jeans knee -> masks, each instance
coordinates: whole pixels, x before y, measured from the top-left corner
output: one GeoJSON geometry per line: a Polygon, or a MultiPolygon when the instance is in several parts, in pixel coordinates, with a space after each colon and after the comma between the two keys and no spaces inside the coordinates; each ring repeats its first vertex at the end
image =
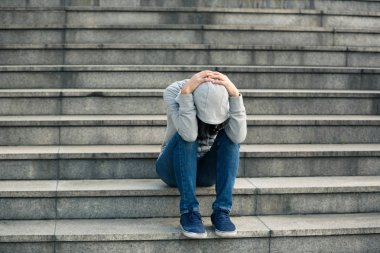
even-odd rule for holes
{"type": "Polygon", "coordinates": [[[161,162],[160,163],[160,159],[158,159],[155,164],[156,173],[161,180],[166,184],[171,187],[177,187],[177,184],[175,179],[174,176],[171,176],[169,171],[168,170],[167,166],[161,162]]]}
{"type": "Polygon", "coordinates": [[[159,170],[161,169],[156,168],[156,172],[160,179],[166,184],[171,187],[177,187],[177,183],[175,179],[176,178],[170,177],[166,174],[161,172],[163,171],[159,170]]]}

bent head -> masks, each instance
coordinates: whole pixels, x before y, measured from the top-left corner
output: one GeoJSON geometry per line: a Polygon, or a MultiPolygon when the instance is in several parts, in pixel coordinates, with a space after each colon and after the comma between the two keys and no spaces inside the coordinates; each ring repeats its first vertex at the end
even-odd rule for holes
{"type": "Polygon", "coordinates": [[[222,123],[229,118],[229,96],[227,91],[223,85],[215,84],[210,82],[206,82],[199,85],[193,93],[194,101],[196,108],[197,117],[205,123],[213,125],[217,125],[222,123]]]}

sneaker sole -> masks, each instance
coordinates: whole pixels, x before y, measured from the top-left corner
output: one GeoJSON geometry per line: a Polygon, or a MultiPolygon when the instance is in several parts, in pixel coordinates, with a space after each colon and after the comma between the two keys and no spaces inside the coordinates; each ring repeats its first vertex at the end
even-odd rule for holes
{"type": "Polygon", "coordinates": [[[215,230],[216,235],[218,235],[220,237],[235,237],[237,234],[237,230],[231,231],[220,231],[216,229],[215,230]]]}
{"type": "Polygon", "coordinates": [[[180,226],[182,230],[183,235],[189,238],[194,239],[203,239],[207,238],[207,232],[203,233],[197,233],[191,232],[184,230],[182,226],[180,226]]]}

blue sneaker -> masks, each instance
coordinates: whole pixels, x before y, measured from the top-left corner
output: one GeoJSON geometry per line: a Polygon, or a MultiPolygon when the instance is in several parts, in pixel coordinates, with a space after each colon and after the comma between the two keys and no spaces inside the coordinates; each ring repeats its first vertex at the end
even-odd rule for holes
{"type": "Polygon", "coordinates": [[[180,218],[180,223],[182,230],[183,234],[187,237],[195,239],[207,238],[207,234],[204,226],[202,220],[200,213],[196,211],[190,211],[190,212],[182,214],[180,218]]]}
{"type": "Polygon", "coordinates": [[[237,232],[235,225],[234,225],[230,219],[229,215],[229,211],[221,209],[218,209],[214,210],[211,216],[211,220],[213,225],[215,229],[215,232],[218,236],[223,237],[232,237],[236,236],[237,232]]]}

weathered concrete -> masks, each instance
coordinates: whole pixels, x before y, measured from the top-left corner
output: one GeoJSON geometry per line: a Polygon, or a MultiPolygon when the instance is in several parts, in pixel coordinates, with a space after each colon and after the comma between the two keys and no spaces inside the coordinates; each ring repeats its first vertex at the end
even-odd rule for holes
{"type": "MultiPolygon", "coordinates": [[[[144,178],[147,179],[158,178],[158,177],[155,171],[155,159],[84,159],[80,160],[76,159],[66,160],[67,159],[58,161],[60,170],[59,174],[61,179],[115,179],[132,178],[140,179],[144,178]]],[[[242,175],[242,171],[238,174],[242,175]]]]}
{"type": "Polygon", "coordinates": [[[377,212],[380,210],[380,206],[372,203],[379,203],[380,199],[380,194],[376,193],[333,193],[331,192],[326,194],[297,194],[259,195],[257,198],[255,214],[260,215],[294,214],[326,213],[350,213],[373,212],[377,212]]]}
{"type": "Polygon", "coordinates": [[[144,1],[138,0],[126,1],[116,0],[111,3],[101,0],[99,2],[91,0],[71,0],[70,4],[73,6],[112,6],[116,7],[125,6],[148,6],[171,7],[179,7],[183,6],[192,7],[194,6],[199,7],[219,7],[230,8],[228,7],[237,8],[284,8],[307,9],[330,9],[335,8],[341,10],[347,10],[348,8],[353,10],[358,9],[362,9],[375,10],[379,8],[378,3],[370,1],[351,1],[350,4],[340,1],[323,1],[319,0],[315,1],[301,1],[293,0],[285,2],[279,2],[275,0],[271,0],[263,2],[259,0],[239,1],[231,1],[219,0],[212,2],[201,0],[188,2],[190,1],[177,0],[173,1],[156,1],[152,0],[144,1]]]}
{"type": "Polygon", "coordinates": [[[354,11],[362,10],[363,11],[380,11],[380,7],[378,1],[372,1],[354,0],[347,2],[348,1],[326,0],[305,0],[307,1],[290,0],[285,2],[274,0],[260,1],[262,0],[236,1],[217,0],[212,2],[203,0],[191,1],[176,0],[168,1],[144,0],[115,0],[111,1],[107,0],[70,0],[63,2],[59,0],[3,0],[0,4],[3,7],[49,7],[80,6],[103,7],[113,7],[118,9],[124,7],[163,7],[167,8],[180,7],[195,7],[199,8],[203,7],[224,8],[266,8],[289,9],[334,10],[345,11],[349,10],[354,11]]]}
{"type": "Polygon", "coordinates": [[[372,18],[369,14],[366,18],[363,18],[359,16],[355,16],[335,15],[323,15],[322,20],[322,22],[323,26],[328,27],[354,27],[356,28],[361,27],[374,28],[379,27],[379,23],[380,21],[379,17],[373,16],[372,18]],[[366,24],[362,23],[366,21],[366,24]]]}
{"type": "MultiPolygon", "coordinates": [[[[22,180],[24,179],[29,180],[33,180],[40,179],[42,180],[55,179],[59,176],[57,176],[59,164],[56,160],[0,160],[0,178],[3,180],[22,180]]],[[[76,173],[79,175],[81,173],[76,173]]]]}
{"type": "MultiPolygon", "coordinates": [[[[110,240],[121,241],[149,240],[153,241],[160,240],[185,239],[185,237],[180,234],[178,227],[178,218],[157,218],[155,219],[141,219],[91,220],[66,220],[58,221],[56,233],[58,241],[83,241],[87,240],[91,241],[95,239],[99,238],[99,241],[106,241],[110,240]],[[77,228],[73,232],[73,227],[77,228]],[[136,231],[137,226],[139,229],[136,231]]],[[[240,238],[265,237],[269,236],[269,231],[259,219],[252,216],[246,217],[234,217],[232,218],[239,229],[237,236],[240,238]]],[[[213,239],[218,238],[212,230],[209,217],[205,218],[205,226],[207,227],[208,237],[213,239]]]]}
{"type": "Polygon", "coordinates": [[[18,24],[65,24],[65,11],[51,10],[30,10],[26,9],[22,10],[18,9],[6,9],[4,8],[0,10],[0,20],[1,24],[5,25],[18,24]]]}
{"type": "MultiPolygon", "coordinates": [[[[0,147],[0,178],[7,180],[72,179],[126,179],[158,178],[155,171],[155,161],[159,153],[160,145],[88,145],[68,146],[6,146],[0,147]]],[[[242,144],[240,165],[238,177],[251,177],[324,176],[361,176],[379,175],[380,149],[379,144],[272,144],[246,145],[242,144]]]]}
{"type": "Polygon", "coordinates": [[[64,3],[60,0],[2,0],[0,4],[1,7],[10,7],[8,6],[15,7],[58,7],[63,6],[62,3],[64,3]]]}
{"type": "Polygon", "coordinates": [[[349,235],[327,236],[299,237],[284,237],[272,238],[270,244],[271,252],[298,253],[302,253],[306,251],[326,253],[330,252],[343,253],[377,253],[380,246],[379,240],[380,236],[377,234],[367,234],[365,235],[349,235]]]}
{"type": "MultiPolygon", "coordinates": [[[[152,179],[135,179],[133,180],[83,180],[79,181],[75,180],[61,180],[58,182],[57,193],[57,197],[80,197],[97,196],[101,197],[112,196],[178,196],[178,190],[174,187],[169,187],[160,180],[152,179]]],[[[254,194],[254,188],[248,179],[240,178],[242,179],[236,179],[234,190],[235,194],[245,195],[254,194]]],[[[215,191],[214,187],[200,187],[197,191],[197,195],[202,196],[214,195],[215,191]]]]}
{"type": "Polygon", "coordinates": [[[30,127],[26,128],[22,127],[5,127],[1,129],[0,137],[1,141],[0,140],[0,145],[60,145],[59,134],[59,128],[49,127],[30,127]]]}
{"type": "Polygon", "coordinates": [[[272,194],[301,193],[306,193],[310,194],[317,193],[327,193],[332,192],[336,193],[340,192],[345,193],[361,192],[359,193],[367,192],[371,193],[380,192],[380,182],[377,177],[357,176],[359,177],[289,177],[267,178],[250,178],[249,181],[256,187],[259,194],[272,194]]]}
{"type": "Polygon", "coordinates": [[[0,182],[0,198],[13,198],[11,197],[19,198],[24,198],[43,197],[41,198],[55,197],[57,188],[57,181],[46,180],[46,181],[41,180],[23,181],[14,181],[4,180],[0,182]]]}
{"type": "Polygon", "coordinates": [[[218,239],[212,230],[209,219],[205,219],[209,239],[200,241],[186,240],[178,228],[178,219],[147,219],[143,220],[139,219],[127,220],[79,220],[77,223],[71,220],[58,222],[56,235],[58,240],[57,247],[58,252],[63,252],[72,251],[81,252],[92,251],[96,252],[100,248],[104,249],[110,252],[134,252],[138,251],[153,252],[174,252],[193,249],[195,247],[202,252],[210,252],[228,250],[238,250],[242,252],[247,252],[254,248],[258,252],[268,252],[269,232],[267,228],[255,217],[237,217],[232,219],[239,228],[238,237],[234,240],[218,239]],[[90,243],[83,242],[90,241],[90,243]]]}
{"type": "Polygon", "coordinates": [[[374,234],[379,232],[379,213],[359,213],[357,214],[335,214],[313,215],[287,215],[265,216],[257,216],[267,227],[271,229],[271,237],[285,237],[292,236],[290,237],[315,236],[338,235],[369,234],[374,234]]]}
{"type": "MultiPolygon", "coordinates": [[[[98,115],[94,116],[38,116],[34,118],[26,115],[25,119],[21,116],[6,116],[0,117],[0,126],[2,127],[0,145],[7,145],[131,145],[158,145],[162,144],[166,126],[165,115],[151,117],[147,116],[103,116],[98,115]]],[[[313,144],[332,143],[375,143],[380,142],[380,138],[377,134],[380,128],[380,116],[350,116],[318,115],[314,116],[290,115],[248,115],[248,132],[244,144],[280,144],[303,143],[313,144]]]]}
{"type": "Polygon", "coordinates": [[[19,221],[15,220],[9,221],[2,220],[0,223],[0,248],[4,242],[16,242],[20,243],[25,242],[50,242],[54,240],[55,229],[56,221],[52,220],[35,220],[19,221]]]}
{"type": "Polygon", "coordinates": [[[0,98],[0,113],[3,115],[18,115],[22,114],[26,115],[41,114],[59,114],[61,105],[59,99],[55,98],[46,98],[40,99],[42,98],[34,97],[35,98],[29,97],[31,98],[0,98]]]}
{"type": "MultiPolygon", "coordinates": [[[[174,217],[179,215],[179,197],[175,196],[163,196],[159,197],[155,196],[152,197],[149,196],[145,197],[89,197],[67,198],[58,198],[57,214],[59,219],[82,218],[88,219],[109,218],[131,218],[154,217],[174,217]]],[[[235,195],[234,202],[234,209],[232,212],[233,215],[253,215],[254,211],[255,201],[253,196],[245,195],[235,195]]],[[[212,211],[211,206],[216,196],[199,196],[198,199],[202,213],[205,215],[211,215],[212,211]]]]}
{"type": "Polygon", "coordinates": [[[271,237],[270,244],[271,252],[303,252],[307,251],[318,252],[366,252],[377,252],[379,245],[379,236],[377,230],[378,223],[377,214],[373,213],[368,214],[320,215],[311,215],[271,216],[260,216],[259,219],[271,229],[271,237]],[[363,224],[367,228],[363,230],[363,224]]]}
{"type": "Polygon", "coordinates": [[[56,201],[53,197],[47,198],[44,197],[40,198],[20,198],[11,197],[7,198],[0,198],[0,220],[12,220],[35,219],[52,219],[56,218],[56,201]]]}
{"type": "Polygon", "coordinates": [[[299,143],[312,144],[336,144],[359,143],[378,143],[380,140],[376,137],[380,129],[378,127],[370,126],[360,126],[356,127],[350,126],[307,126],[306,127],[300,126],[252,126],[248,131],[246,139],[244,143],[251,144],[295,144],[299,143]]]}
{"type": "Polygon", "coordinates": [[[264,215],[273,214],[295,214],[318,213],[344,213],[367,212],[376,212],[380,207],[369,204],[379,201],[380,196],[378,192],[379,181],[375,180],[370,177],[337,177],[317,177],[315,178],[288,178],[284,181],[280,178],[262,178],[250,179],[252,183],[256,186],[258,191],[256,213],[264,215]],[[350,185],[360,184],[364,183],[369,187],[365,189],[346,187],[350,185]],[[287,190],[287,183],[290,183],[289,187],[287,190]]]}
{"type": "MultiPolygon", "coordinates": [[[[56,217],[60,219],[83,218],[87,219],[96,218],[130,218],[153,217],[178,217],[178,189],[166,186],[161,180],[153,179],[134,180],[83,180],[59,181],[56,193],[51,189],[38,189],[39,182],[29,181],[25,187],[24,181],[16,181],[12,183],[3,182],[0,202],[4,208],[1,213],[1,219],[51,219],[56,217]],[[23,185],[24,189],[20,189],[19,185],[23,185]]],[[[363,177],[355,177],[346,177],[276,178],[257,178],[248,180],[243,178],[237,178],[234,190],[234,202],[233,215],[244,215],[297,214],[325,213],[380,212],[380,186],[378,177],[373,176],[363,177]]],[[[200,187],[197,193],[203,215],[211,215],[211,204],[215,197],[214,187],[200,187]]],[[[56,181],[47,181],[44,183],[56,184],[56,181]]]]}
{"type": "Polygon", "coordinates": [[[0,59],[1,65],[18,65],[22,64],[26,65],[41,64],[50,65],[65,64],[76,65],[80,64],[115,65],[121,64],[138,65],[194,65],[201,64],[205,65],[274,66],[318,66],[379,67],[380,55],[380,51],[375,49],[369,50],[364,50],[348,51],[348,47],[305,47],[304,49],[292,47],[279,47],[275,50],[258,47],[236,47],[235,49],[231,46],[224,48],[221,46],[216,49],[200,47],[194,49],[192,46],[188,47],[168,48],[165,46],[156,49],[127,46],[126,48],[121,47],[117,49],[109,48],[106,46],[96,49],[87,48],[81,49],[68,49],[56,48],[32,49],[24,48],[14,49],[8,48],[1,50],[0,59]]]}
{"type": "Polygon", "coordinates": [[[205,25],[127,25],[118,26],[116,25],[110,26],[77,26],[47,25],[43,27],[39,26],[24,26],[12,25],[0,30],[0,43],[4,44],[31,43],[37,44],[42,43],[114,43],[116,40],[118,43],[147,44],[159,44],[166,43],[169,36],[171,39],[170,43],[195,44],[221,44],[219,43],[238,45],[266,44],[270,40],[272,45],[333,46],[354,46],[377,47],[380,45],[379,39],[380,35],[376,29],[326,28],[284,27],[284,28],[265,26],[241,26],[205,25]]]}
{"type": "Polygon", "coordinates": [[[152,241],[142,242],[138,241],[134,242],[78,242],[58,242],[56,248],[56,252],[62,253],[65,252],[93,252],[100,253],[106,251],[112,253],[132,252],[131,253],[142,251],[140,252],[165,253],[175,253],[179,251],[194,251],[194,249],[200,250],[197,252],[204,252],[211,253],[216,251],[221,252],[225,251],[228,252],[235,250],[242,252],[252,252],[252,249],[255,249],[255,252],[263,253],[268,252],[269,244],[269,240],[266,238],[251,238],[247,239],[243,238],[243,239],[230,240],[226,239],[206,240],[198,241],[200,240],[172,241],[152,241]]]}
{"type": "MultiPolygon", "coordinates": [[[[167,115],[29,115],[27,116],[0,116],[0,126],[4,127],[9,126],[81,126],[117,126],[121,125],[126,126],[167,126],[167,115]]],[[[380,117],[377,115],[256,115],[248,114],[246,120],[248,126],[254,125],[267,126],[265,125],[282,126],[286,126],[290,125],[295,126],[316,126],[320,125],[339,126],[343,125],[348,126],[356,126],[360,125],[367,126],[376,126],[380,124],[380,117]]]]}
{"type": "MultiPolygon", "coordinates": [[[[160,180],[133,180],[127,181],[105,180],[99,181],[84,181],[78,184],[76,181],[61,181],[58,186],[58,191],[57,214],[59,218],[115,218],[132,217],[136,218],[141,217],[169,217],[178,215],[178,190],[175,188],[168,187],[160,180]],[[154,210],[147,206],[155,206],[154,210]]],[[[245,215],[253,214],[254,204],[254,197],[250,196],[254,191],[254,187],[249,182],[244,179],[237,179],[234,192],[235,195],[234,214],[245,215]]],[[[198,188],[197,193],[202,211],[206,215],[211,215],[211,205],[214,199],[215,192],[214,187],[198,188]]]]}
{"type": "Polygon", "coordinates": [[[255,25],[288,26],[307,26],[311,27],[315,26],[334,27],[377,28],[380,22],[379,15],[372,12],[334,12],[330,11],[324,12],[307,10],[270,10],[250,9],[246,10],[209,8],[169,8],[165,9],[145,8],[140,9],[132,8],[119,8],[116,10],[113,8],[80,8],[66,8],[65,10],[55,9],[16,9],[8,8],[0,11],[0,20],[2,24],[49,24],[98,25],[153,24],[200,24],[255,25]]]}
{"type": "MultiPolygon", "coordinates": [[[[162,94],[163,90],[126,90],[112,89],[67,90],[28,90],[2,90],[0,93],[0,115],[30,115],[53,114],[67,114],[71,115],[84,114],[165,114],[166,112],[162,94]],[[145,103],[144,107],[138,106],[145,103]]],[[[358,91],[352,90],[348,91],[336,90],[277,90],[271,89],[245,90],[241,89],[247,113],[248,114],[348,114],[358,115],[379,113],[379,91],[358,91]]]]}
{"type": "MultiPolygon", "coordinates": [[[[237,249],[242,252],[251,252],[253,248],[259,252],[269,252],[269,248],[275,252],[304,252],[305,249],[322,252],[372,252],[376,252],[379,245],[379,213],[369,214],[344,214],[306,215],[243,217],[232,217],[238,229],[238,236],[233,240],[216,238],[209,219],[205,217],[205,222],[209,238],[205,240],[188,240],[182,235],[178,226],[178,218],[131,219],[91,220],[61,220],[56,222],[48,221],[10,221],[2,224],[3,231],[0,235],[0,240],[5,243],[0,244],[1,249],[8,249],[4,252],[11,252],[10,249],[17,250],[25,249],[24,245],[30,247],[27,252],[35,252],[36,247],[45,244],[50,247],[55,241],[55,250],[59,252],[96,252],[100,249],[112,252],[134,252],[138,251],[157,252],[157,247],[164,252],[176,252],[172,249],[188,250],[195,247],[203,252],[212,252],[216,250],[223,252],[237,249]],[[38,242],[32,244],[34,238],[40,238],[38,242]],[[25,232],[25,226],[29,228],[25,232]],[[19,243],[20,240],[27,243],[19,243]]],[[[46,248],[43,252],[53,252],[53,248],[46,248]]]]}
{"type": "Polygon", "coordinates": [[[0,251],[3,253],[16,253],[14,252],[21,253],[53,253],[55,245],[54,242],[33,242],[29,243],[19,242],[12,243],[0,243],[0,251]]]}
{"type": "MultiPolygon", "coordinates": [[[[215,70],[215,66],[147,66],[90,66],[86,65],[80,66],[35,66],[0,66],[0,87],[4,89],[51,88],[139,88],[143,89],[160,88],[165,88],[175,80],[180,80],[191,77],[195,72],[205,69],[215,70]]],[[[275,89],[368,89],[380,89],[380,71],[376,68],[358,68],[292,67],[270,66],[266,67],[248,66],[231,67],[221,66],[217,69],[226,74],[234,81],[238,88],[275,89]]]]}
{"type": "MultiPolygon", "coordinates": [[[[1,172],[0,173],[2,179],[7,180],[56,179],[59,175],[59,179],[121,179],[128,178],[132,179],[151,178],[158,178],[155,169],[155,158],[146,158],[142,159],[130,158],[119,159],[115,158],[99,159],[84,158],[82,159],[42,160],[2,160],[0,163],[1,172]]],[[[241,158],[240,162],[239,177],[264,177],[271,176],[275,177],[298,176],[351,176],[380,175],[379,169],[380,159],[369,152],[366,152],[373,157],[362,156],[360,157],[341,156],[337,155],[330,157],[291,157],[241,158]]]]}
{"type": "MultiPolygon", "coordinates": [[[[88,158],[101,159],[152,158],[157,158],[160,151],[160,145],[78,145],[72,146],[0,146],[0,159],[55,159],[59,158],[66,159],[90,159],[88,158]]],[[[297,144],[258,145],[247,145],[241,144],[241,156],[253,158],[258,157],[291,157],[295,158],[300,157],[356,156],[373,157],[379,156],[380,152],[380,148],[379,144],[297,144]]]]}
{"type": "Polygon", "coordinates": [[[49,30],[32,30],[26,29],[24,30],[0,30],[0,43],[4,44],[23,43],[62,43],[64,35],[62,31],[53,29],[49,30]]]}
{"type": "Polygon", "coordinates": [[[56,201],[55,201],[57,182],[55,181],[40,181],[35,180],[31,181],[0,181],[0,219],[54,219],[56,216],[56,201]]]}
{"type": "Polygon", "coordinates": [[[380,175],[380,171],[378,169],[380,165],[380,159],[375,157],[345,156],[337,156],[330,154],[325,156],[305,157],[277,157],[269,158],[271,157],[262,158],[258,157],[254,158],[245,158],[240,161],[245,165],[241,165],[244,169],[244,176],[249,177],[277,177],[300,176],[351,176],[380,175]]]}

